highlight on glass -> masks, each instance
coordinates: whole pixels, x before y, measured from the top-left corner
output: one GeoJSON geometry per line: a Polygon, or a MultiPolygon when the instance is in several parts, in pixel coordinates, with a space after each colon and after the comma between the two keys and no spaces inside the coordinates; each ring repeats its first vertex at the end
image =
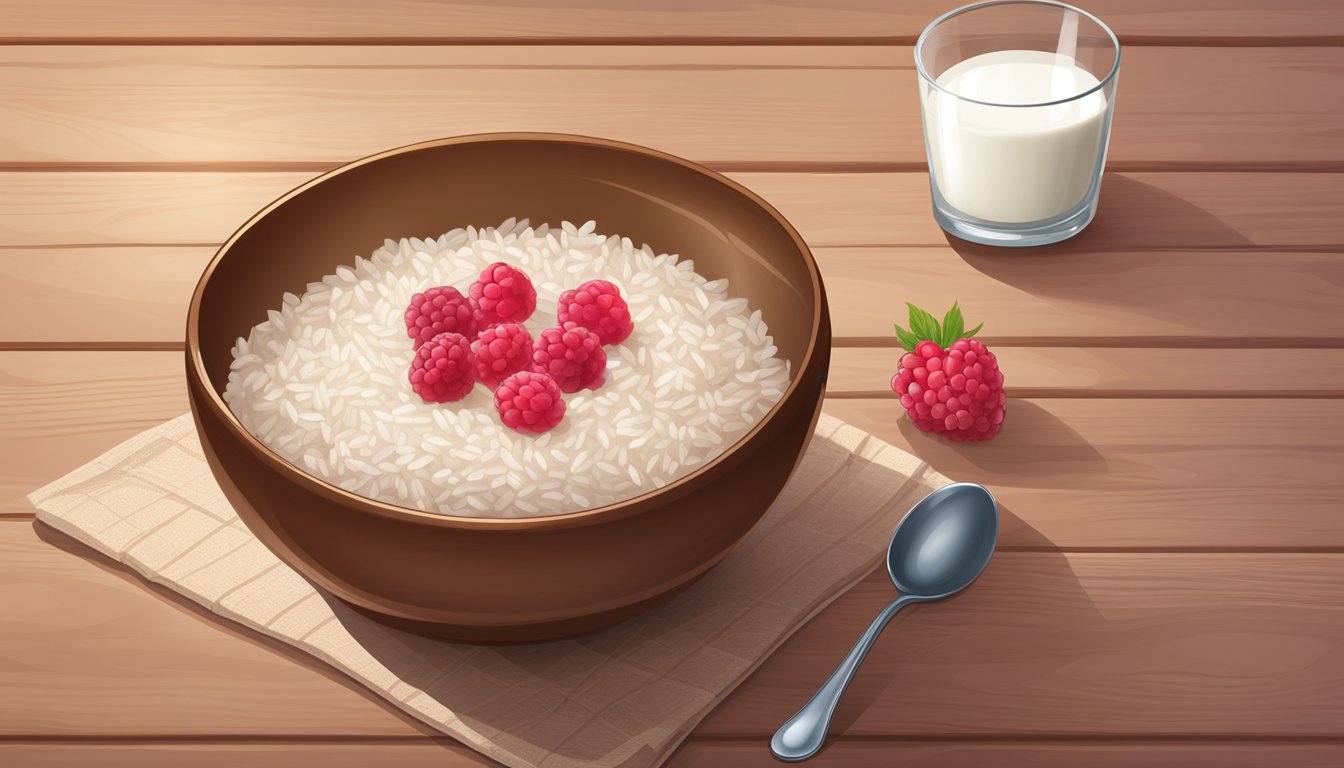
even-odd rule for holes
{"type": "Polygon", "coordinates": [[[1014,246],[1042,245],[1066,239],[1083,230],[1095,215],[1113,115],[1121,52],[1116,35],[1095,16],[1072,6],[1048,0],[995,0],[959,8],[938,18],[922,32],[915,49],[934,215],[942,229],[962,239],[991,245],[1014,246]]]}

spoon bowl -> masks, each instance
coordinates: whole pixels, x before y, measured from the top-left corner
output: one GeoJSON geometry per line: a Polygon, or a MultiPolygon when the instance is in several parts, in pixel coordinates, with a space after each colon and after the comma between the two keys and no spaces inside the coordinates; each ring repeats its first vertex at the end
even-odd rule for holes
{"type": "Polygon", "coordinates": [[[776,758],[791,762],[805,760],[816,754],[824,742],[830,722],[839,701],[867,653],[890,619],[906,604],[941,600],[969,586],[983,571],[993,554],[998,532],[997,504],[987,489],[972,483],[955,483],[936,490],[917,503],[898,524],[888,548],[887,569],[901,595],[884,608],[834,672],[803,707],[772,736],[771,749],[776,758]]]}
{"type": "Polygon", "coordinates": [[[983,571],[993,553],[998,531],[997,506],[991,494],[979,484],[957,483],[938,489],[916,504],[899,523],[888,548],[887,569],[893,583],[901,594],[935,600],[949,596],[965,588],[983,571]]]}

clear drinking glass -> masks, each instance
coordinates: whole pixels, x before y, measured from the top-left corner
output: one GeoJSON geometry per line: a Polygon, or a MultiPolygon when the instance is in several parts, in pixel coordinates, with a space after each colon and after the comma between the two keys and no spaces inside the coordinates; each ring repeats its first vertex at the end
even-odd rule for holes
{"type": "Polygon", "coordinates": [[[1072,6],[1047,0],[995,0],[962,7],[937,18],[922,32],[915,49],[935,220],[944,230],[960,238],[991,245],[1026,246],[1058,242],[1079,233],[1095,215],[1111,125],[1121,53],[1116,35],[1095,16],[1072,6]]]}

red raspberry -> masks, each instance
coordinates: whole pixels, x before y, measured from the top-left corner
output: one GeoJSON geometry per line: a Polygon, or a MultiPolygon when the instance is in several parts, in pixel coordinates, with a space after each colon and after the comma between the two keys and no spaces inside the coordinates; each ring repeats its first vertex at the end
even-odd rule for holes
{"type": "Polygon", "coordinates": [[[955,441],[979,441],[991,439],[1000,431],[1005,412],[1004,378],[998,366],[996,357],[977,339],[969,338],[979,331],[980,326],[965,334],[960,309],[954,305],[941,326],[932,316],[911,305],[910,310],[911,333],[897,326],[897,334],[908,353],[902,356],[898,373],[892,378],[891,386],[919,430],[936,433],[955,441]],[[927,334],[951,346],[945,350],[938,341],[920,338],[927,334]]]}
{"type": "Polygon", "coordinates": [[[409,377],[413,390],[427,402],[445,403],[461,400],[471,391],[475,378],[475,366],[470,344],[466,337],[457,333],[443,333],[432,338],[417,349],[409,373],[409,377]]]}
{"type": "Polygon", "coordinates": [[[414,295],[404,317],[408,335],[412,338],[417,349],[425,342],[442,333],[458,333],[470,339],[477,335],[477,326],[470,303],[456,288],[446,286],[432,288],[414,295]]]}
{"type": "Polygon", "coordinates": [[[561,327],[553,327],[543,330],[534,343],[531,369],[536,372],[549,374],[564,393],[573,393],[585,388],[596,389],[603,386],[607,356],[597,336],[585,328],[570,321],[561,327]]]}
{"type": "Polygon", "coordinates": [[[576,289],[563,292],[559,297],[557,314],[559,323],[574,322],[596,333],[603,346],[619,344],[629,337],[634,327],[627,302],[622,298],[616,285],[606,280],[595,279],[585,282],[576,289]]]}
{"type": "Polygon", "coordinates": [[[522,434],[539,434],[556,427],[562,420],[566,407],[559,386],[549,375],[527,371],[520,371],[509,376],[495,390],[494,403],[502,421],[506,426],[522,434]]]}
{"type": "Polygon", "coordinates": [[[492,389],[498,386],[503,379],[516,372],[529,368],[533,353],[533,339],[526,329],[518,324],[510,323],[487,328],[481,331],[475,348],[475,367],[477,379],[492,389]]]}
{"type": "Polygon", "coordinates": [[[481,272],[479,279],[469,287],[469,294],[473,304],[478,327],[482,329],[503,323],[522,323],[532,315],[536,308],[537,296],[536,290],[527,275],[519,269],[503,262],[495,262],[481,272]]]}

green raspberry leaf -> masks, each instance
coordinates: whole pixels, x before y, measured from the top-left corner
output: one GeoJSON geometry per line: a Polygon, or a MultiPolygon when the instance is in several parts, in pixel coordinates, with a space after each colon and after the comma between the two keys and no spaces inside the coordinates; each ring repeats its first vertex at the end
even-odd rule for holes
{"type": "Polygon", "coordinates": [[[937,320],[929,313],[908,302],[907,303],[909,310],[909,320],[910,330],[921,340],[930,340],[937,341],[940,333],[940,328],[937,320]]]}
{"type": "Polygon", "coordinates": [[[918,309],[911,304],[907,303],[909,308],[908,321],[910,332],[917,337],[922,338],[926,329],[923,318],[918,309]]]}
{"type": "Polygon", "coordinates": [[[945,315],[942,326],[942,337],[939,343],[944,349],[948,348],[957,340],[961,338],[964,331],[964,318],[958,305],[955,301],[953,306],[945,315]]]}
{"type": "Polygon", "coordinates": [[[899,342],[906,351],[914,352],[917,344],[920,340],[914,333],[907,331],[898,325],[894,325],[895,332],[899,342]]]}
{"type": "Polygon", "coordinates": [[[966,332],[961,335],[961,338],[966,338],[968,339],[974,337],[982,328],[984,323],[983,322],[967,333],[966,332]]]}

